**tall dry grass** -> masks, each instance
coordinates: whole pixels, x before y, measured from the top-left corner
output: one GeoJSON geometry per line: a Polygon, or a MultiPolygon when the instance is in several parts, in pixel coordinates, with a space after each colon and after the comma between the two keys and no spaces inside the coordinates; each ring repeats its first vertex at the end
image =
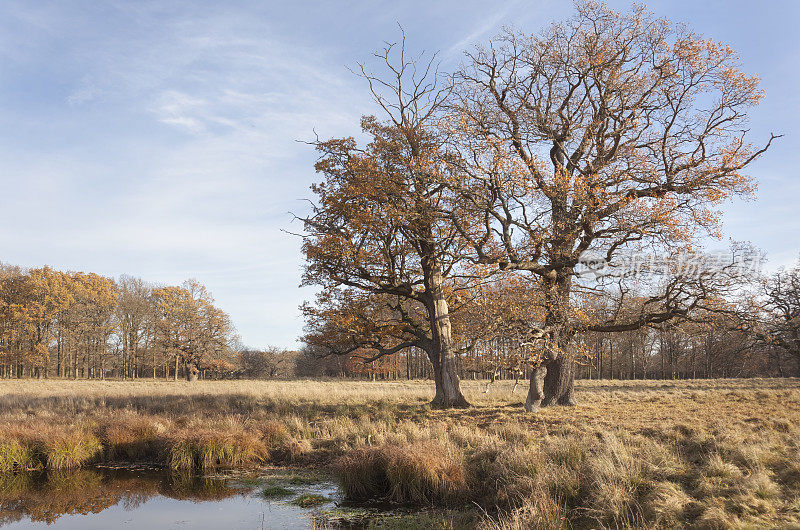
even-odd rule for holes
{"type": "Polygon", "coordinates": [[[576,408],[549,407],[534,415],[521,412],[523,392],[511,393],[511,382],[498,382],[484,395],[484,382],[464,381],[464,390],[474,408],[454,411],[431,410],[426,404],[433,394],[428,382],[283,381],[279,382],[126,382],[0,381],[0,470],[40,467],[71,467],[99,462],[151,462],[180,469],[255,466],[266,463],[327,467],[338,476],[345,493],[351,498],[410,503],[461,505],[476,503],[487,513],[484,524],[488,528],[655,527],[727,528],[800,525],[800,380],[579,381],[576,408]]]}

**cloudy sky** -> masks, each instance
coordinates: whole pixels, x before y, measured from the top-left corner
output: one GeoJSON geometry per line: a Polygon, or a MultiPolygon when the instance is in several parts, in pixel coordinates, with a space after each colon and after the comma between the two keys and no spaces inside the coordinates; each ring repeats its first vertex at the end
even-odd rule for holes
{"type": "MultiPolygon", "coordinates": [[[[5,0],[0,5],[0,261],[25,266],[49,265],[61,269],[91,271],[113,276],[128,273],[156,283],[176,283],[195,277],[210,288],[220,306],[232,315],[245,344],[293,346],[303,326],[297,307],[312,292],[298,288],[302,263],[298,239],[284,232],[299,229],[289,212],[302,212],[313,175],[314,152],[303,140],[356,133],[360,114],[375,112],[363,83],[346,68],[366,59],[386,40],[396,40],[398,22],[405,28],[409,48],[440,52],[445,67],[457,64],[465,47],[485,41],[506,24],[531,32],[570,13],[571,4],[562,0],[409,2],[289,2],[5,0]]],[[[733,45],[740,53],[746,71],[759,73],[768,97],[752,116],[754,138],[767,138],[770,131],[786,134],[752,171],[761,185],[757,201],[730,203],[725,220],[725,234],[738,240],[748,240],[767,251],[770,268],[793,262],[800,250],[800,180],[797,176],[800,110],[800,47],[797,39],[800,3],[789,0],[765,2],[756,9],[750,1],[648,1],[655,13],[688,23],[698,32],[733,45]]],[[[613,7],[626,8],[630,3],[611,1],[613,7]]]]}

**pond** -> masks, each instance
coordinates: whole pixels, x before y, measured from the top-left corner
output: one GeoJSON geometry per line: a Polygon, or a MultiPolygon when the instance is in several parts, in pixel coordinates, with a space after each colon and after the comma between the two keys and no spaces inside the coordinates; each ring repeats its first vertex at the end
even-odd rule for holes
{"type": "Polygon", "coordinates": [[[332,483],[307,475],[297,475],[279,471],[256,475],[215,475],[177,474],[151,469],[97,469],[0,475],[0,527],[7,529],[51,528],[56,529],[103,529],[124,527],[134,529],[179,528],[215,529],[222,528],[309,528],[328,525],[320,523],[321,514],[336,507],[339,502],[337,490],[332,483]]]}
{"type": "Polygon", "coordinates": [[[468,511],[423,510],[382,506],[356,506],[344,504],[336,485],[324,477],[308,473],[279,469],[246,474],[236,473],[205,475],[177,473],[151,468],[92,468],[67,471],[47,471],[19,474],[0,474],[0,526],[3,530],[47,528],[57,530],[127,528],[133,530],[178,529],[205,529],[358,528],[388,526],[394,528],[471,527],[475,513],[468,511]]]}

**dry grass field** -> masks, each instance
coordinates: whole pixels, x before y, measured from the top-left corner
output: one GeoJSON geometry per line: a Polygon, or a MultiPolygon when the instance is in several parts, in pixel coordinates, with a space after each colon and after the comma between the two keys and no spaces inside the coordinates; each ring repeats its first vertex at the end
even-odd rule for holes
{"type": "Polygon", "coordinates": [[[464,381],[465,393],[473,408],[448,411],[432,410],[425,404],[433,396],[430,382],[294,381],[170,382],[0,381],[0,468],[7,473],[35,467],[63,468],[102,463],[150,462],[178,469],[257,466],[268,464],[323,468],[335,474],[348,498],[455,506],[478,505],[485,514],[481,523],[489,528],[572,527],[673,527],[722,528],[745,527],[800,527],[800,379],[756,379],[748,380],[636,381],[579,381],[576,407],[549,407],[535,414],[525,414],[521,407],[526,384],[511,393],[512,382],[496,382],[485,395],[483,381],[464,381]]]}

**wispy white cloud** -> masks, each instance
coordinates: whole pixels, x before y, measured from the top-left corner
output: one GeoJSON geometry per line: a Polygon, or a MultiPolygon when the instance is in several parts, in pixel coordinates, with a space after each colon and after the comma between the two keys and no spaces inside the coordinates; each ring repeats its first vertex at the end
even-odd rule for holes
{"type": "Polygon", "coordinates": [[[482,20],[466,35],[455,42],[445,51],[444,56],[449,57],[459,54],[473,45],[480,39],[491,33],[497,32],[507,20],[512,10],[521,3],[521,0],[514,0],[505,4],[500,7],[493,6],[486,17],[482,20]]]}

